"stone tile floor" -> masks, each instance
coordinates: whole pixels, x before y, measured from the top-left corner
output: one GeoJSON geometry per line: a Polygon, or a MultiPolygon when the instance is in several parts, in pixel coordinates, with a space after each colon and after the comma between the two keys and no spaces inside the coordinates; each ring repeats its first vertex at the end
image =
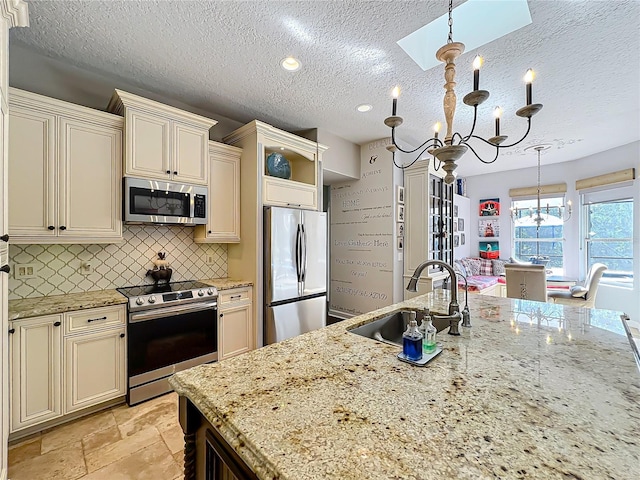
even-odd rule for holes
{"type": "Polygon", "coordinates": [[[63,425],[46,430],[32,437],[9,446],[9,479],[14,480],[169,480],[183,479],[183,434],[178,421],[178,397],[174,392],[132,407],[121,405],[63,425]]]}

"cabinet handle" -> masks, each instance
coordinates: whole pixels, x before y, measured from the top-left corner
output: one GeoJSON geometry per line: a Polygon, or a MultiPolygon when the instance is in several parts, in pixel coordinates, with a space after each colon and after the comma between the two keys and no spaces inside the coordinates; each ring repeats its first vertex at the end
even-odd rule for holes
{"type": "Polygon", "coordinates": [[[123,334],[122,332],[119,336],[121,337],[119,338],[124,338],[125,336],[124,332],[123,334]]]}
{"type": "Polygon", "coordinates": [[[106,320],[108,318],[105,316],[103,317],[91,319],[88,319],[87,321],[88,323],[96,321],[106,320]]]}
{"type": "Polygon", "coordinates": [[[59,327],[61,324],[61,322],[59,321],[55,321],[53,325],[56,327],[59,327]]]}
{"type": "Polygon", "coordinates": [[[10,334],[14,334],[15,332],[15,328],[12,328],[8,330],[9,335],[10,334]]]}
{"type": "Polygon", "coordinates": [[[55,228],[55,227],[51,225],[47,227],[49,231],[50,230],[54,230],[55,228]]]}
{"type": "Polygon", "coordinates": [[[176,171],[173,172],[174,175],[178,175],[178,172],[176,171]]]}
{"type": "Polygon", "coordinates": [[[222,313],[220,313],[219,316],[221,318],[225,315],[222,313]]]}
{"type": "Polygon", "coordinates": [[[65,226],[61,226],[58,228],[62,231],[66,230],[67,227],[65,226]]]}
{"type": "Polygon", "coordinates": [[[301,205],[302,204],[291,203],[287,203],[288,206],[295,206],[300,207],[301,205]]]}
{"type": "Polygon", "coordinates": [[[233,295],[229,298],[232,299],[240,298],[243,296],[240,294],[236,295],[233,295]]]}
{"type": "Polygon", "coordinates": [[[168,170],[167,169],[166,174],[171,174],[171,172],[172,171],[168,170]]]}
{"type": "Polygon", "coordinates": [[[10,274],[10,266],[7,264],[0,267],[0,271],[8,274],[9,272],[10,274]]]}
{"type": "Polygon", "coordinates": [[[3,242],[8,242],[9,240],[9,235],[7,234],[3,234],[5,235],[0,236],[0,240],[5,241],[3,242]]]}

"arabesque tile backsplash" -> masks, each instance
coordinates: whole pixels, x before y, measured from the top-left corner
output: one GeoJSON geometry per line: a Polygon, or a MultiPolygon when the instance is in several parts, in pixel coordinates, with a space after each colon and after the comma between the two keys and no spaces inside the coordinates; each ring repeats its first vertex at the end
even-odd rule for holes
{"type": "Polygon", "coordinates": [[[225,244],[197,244],[193,242],[193,228],[172,226],[125,226],[123,232],[124,242],[116,244],[28,245],[10,245],[9,252],[12,272],[16,271],[15,264],[32,264],[37,272],[37,278],[16,279],[12,273],[9,282],[9,299],[17,299],[115,288],[152,283],[146,272],[153,267],[152,261],[159,251],[166,251],[169,264],[173,271],[171,281],[227,277],[227,249],[225,244]],[[90,263],[94,271],[86,276],[80,273],[81,262],[90,263]],[[211,264],[205,263],[209,256],[212,260],[211,264]]]}

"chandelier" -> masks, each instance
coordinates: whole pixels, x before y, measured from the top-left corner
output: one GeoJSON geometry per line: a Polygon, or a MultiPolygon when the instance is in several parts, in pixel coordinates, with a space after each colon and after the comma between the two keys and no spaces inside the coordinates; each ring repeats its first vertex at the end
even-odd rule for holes
{"type": "Polygon", "coordinates": [[[479,89],[479,72],[483,59],[477,55],[474,61],[473,90],[462,99],[465,104],[474,108],[473,124],[469,133],[464,136],[458,132],[454,132],[453,124],[457,100],[455,89],[455,61],[464,51],[465,47],[463,43],[453,41],[452,0],[449,0],[448,13],[449,32],[447,43],[436,52],[436,58],[445,63],[445,93],[443,101],[444,114],[447,128],[444,142],[439,138],[440,122],[436,123],[433,137],[427,140],[415,149],[404,149],[399,146],[395,137],[395,131],[404,121],[397,113],[398,87],[393,90],[392,116],[385,119],[384,124],[391,128],[391,144],[387,148],[393,155],[395,165],[400,168],[407,168],[420,159],[425,150],[440,162],[446,174],[444,181],[449,184],[455,180],[454,172],[457,166],[456,162],[469,150],[483,163],[488,164],[497,161],[500,149],[512,147],[523,141],[531,130],[531,117],[540,111],[544,105],[532,103],[532,90],[533,72],[530,68],[525,75],[526,95],[526,105],[516,111],[516,115],[527,119],[527,129],[524,135],[514,143],[502,145],[508,137],[500,134],[500,119],[502,112],[500,107],[494,108],[495,126],[495,136],[486,139],[474,134],[477,121],[477,107],[489,98],[489,91],[479,89]],[[472,138],[495,148],[495,156],[490,160],[482,159],[469,143],[472,138]],[[400,166],[395,161],[396,150],[408,154],[419,152],[414,160],[408,165],[400,166]]]}

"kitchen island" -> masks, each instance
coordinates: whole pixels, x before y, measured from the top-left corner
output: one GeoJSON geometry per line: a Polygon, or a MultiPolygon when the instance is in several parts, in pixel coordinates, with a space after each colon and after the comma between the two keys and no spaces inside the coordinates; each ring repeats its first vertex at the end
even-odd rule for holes
{"type": "Polygon", "coordinates": [[[355,335],[346,330],[369,322],[399,308],[418,309],[428,306],[435,311],[446,311],[449,292],[437,291],[212,365],[203,365],[177,374],[169,381],[180,396],[180,414],[185,436],[185,479],[203,478],[206,443],[217,445],[215,458],[235,467],[238,478],[307,480],[334,479],[453,479],[526,478],[625,479],[640,478],[640,374],[618,313],[503,298],[474,296],[470,305],[472,326],[457,337],[440,332],[437,337],[445,351],[425,367],[414,367],[395,358],[400,348],[355,335]]]}

